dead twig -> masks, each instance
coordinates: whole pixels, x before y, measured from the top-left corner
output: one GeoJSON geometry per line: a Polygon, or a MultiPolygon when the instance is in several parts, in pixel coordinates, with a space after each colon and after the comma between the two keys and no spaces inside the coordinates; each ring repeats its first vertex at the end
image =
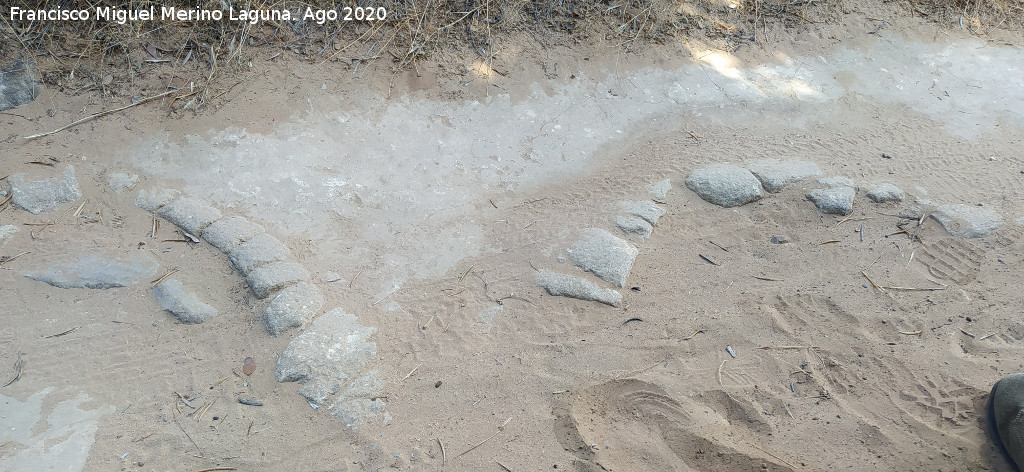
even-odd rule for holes
{"type": "Polygon", "coordinates": [[[456,459],[474,450],[496,436],[502,432],[507,424],[513,419],[510,416],[498,429],[495,433],[485,439],[474,446],[456,456],[456,457],[452,459],[456,459]]]}
{"type": "Polygon", "coordinates": [[[25,140],[30,140],[55,134],[61,131],[65,130],[94,119],[130,108],[155,99],[163,97],[175,92],[175,90],[171,90],[160,94],[149,97],[143,99],[128,105],[111,110],[99,112],[93,114],[52,131],[24,137],[25,140]]]}
{"type": "Polygon", "coordinates": [[[23,372],[23,361],[22,357],[23,353],[19,352],[17,359],[14,365],[15,375],[11,380],[6,383],[0,388],[8,386],[19,380],[22,376],[23,372]]]}

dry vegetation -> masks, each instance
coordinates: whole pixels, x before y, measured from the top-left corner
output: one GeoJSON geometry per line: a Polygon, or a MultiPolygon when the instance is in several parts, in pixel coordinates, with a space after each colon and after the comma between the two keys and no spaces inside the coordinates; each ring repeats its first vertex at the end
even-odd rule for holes
{"type": "MultiPolygon", "coordinates": [[[[206,0],[201,7],[210,10],[292,10],[292,21],[264,21],[253,24],[235,21],[130,21],[123,24],[103,21],[17,21],[4,12],[0,26],[0,60],[9,60],[20,55],[34,56],[46,83],[70,94],[99,91],[104,95],[151,95],[165,90],[146,90],[141,79],[160,67],[171,66],[188,74],[177,74],[178,83],[166,84],[185,92],[175,98],[175,108],[199,108],[231,90],[221,79],[232,78],[233,87],[255,79],[252,61],[290,53],[317,63],[339,63],[356,68],[368,61],[387,61],[398,71],[439,50],[454,50],[489,62],[504,41],[518,34],[528,34],[545,44],[569,44],[599,41],[626,49],[683,36],[698,37],[728,49],[752,39],[759,28],[780,24],[787,26],[824,21],[840,21],[843,0],[393,0],[338,2],[247,2],[241,7],[226,0],[206,0]],[[300,19],[305,8],[337,9],[360,5],[386,8],[386,21],[331,21],[321,24],[300,19]]],[[[895,0],[911,14],[923,15],[951,25],[958,23],[977,32],[990,27],[1020,29],[1024,15],[1024,0],[895,0]]],[[[43,8],[90,9],[107,6],[130,10],[167,7],[196,8],[193,2],[182,0],[16,0],[10,5],[30,10],[43,8]]]]}

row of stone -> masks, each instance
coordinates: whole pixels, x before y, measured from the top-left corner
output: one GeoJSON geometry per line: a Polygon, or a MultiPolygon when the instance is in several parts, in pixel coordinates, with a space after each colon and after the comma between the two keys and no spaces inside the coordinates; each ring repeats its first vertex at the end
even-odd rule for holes
{"type": "MultiPolygon", "coordinates": [[[[245,276],[250,289],[261,299],[278,292],[262,315],[262,320],[271,334],[278,334],[290,328],[302,326],[313,320],[302,333],[290,341],[276,362],[275,377],[278,382],[300,382],[299,391],[315,410],[323,406],[350,427],[382,411],[385,405],[380,398],[385,383],[376,369],[365,369],[376,354],[376,345],[369,339],[375,329],[360,325],[356,316],[337,309],[316,317],[326,301],[319,290],[309,280],[309,272],[299,264],[287,261],[291,252],[284,244],[266,232],[262,226],[238,216],[225,217],[215,208],[171,190],[143,191],[136,198],[136,206],[158,215],[196,237],[200,237],[227,255],[232,266],[245,276]]],[[[164,308],[183,318],[177,311],[193,312],[202,308],[197,298],[184,290],[177,280],[164,280],[153,289],[164,308]]]]}
{"type": "MultiPolygon", "coordinates": [[[[725,207],[740,206],[761,199],[763,195],[762,189],[770,193],[778,193],[790,184],[809,178],[822,175],[820,168],[812,162],[800,161],[782,161],[775,159],[762,159],[749,164],[746,168],[727,163],[719,163],[694,170],[685,182],[685,186],[710,203],[725,207]]],[[[845,215],[852,212],[856,191],[852,180],[845,177],[818,178],[818,183],[823,187],[809,191],[805,197],[816,205],[818,209],[824,213],[845,215]]],[[[902,201],[904,195],[902,190],[888,183],[873,186],[867,193],[868,198],[877,203],[902,201]]]]}
{"type": "MultiPolygon", "coordinates": [[[[592,273],[609,284],[620,288],[624,286],[638,253],[638,248],[629,242],[601,228],[589,228],[582,233],[580,239],[566,250],[567,257],[574,265],[584,271],[592,273]]],[[[672,184],[667,179],[652,185],[650,192],[652,199],[630,202],[620,202],[620,212],[616,217],[616,224],[623,233],[645,239],[652,234],[653,229],[665,212],[657,203],[663,202],[672,184]]],[[[615,307],[621,306],[623,295],[614,289],[601,287],[596,283],[582,277],[546,270],[539,270],[534,281],[552,296],[562,296],[603,303],[615,307]]]]}
{"type": "MultiPolygon", "coordinates": [[[[301,326],[311,320],[323,307],[325,300],[317,287],[309,282],[310,274],[301,264],[287,261],[291,254],[287,246],[265,231],[263,227],[240,216],[222,217],[220,211],[195,199],[181,196],[174,189],[140,191],[136,200],[137,207],[156,214],[195,237],[200,237],[227,255],[232,266],[242,274],[255,295],[261,299],[277,293],[263,313],[262,320],[269,332],[276,335],[287,329],[301,326]]],[[[169,278],[153,289],[162,305],[185,322],[200,322],[211,316],[209,309],[182,288],[180,282],[169,278]]]]}
{"type": "MultiPolygon", "coordinates": [[[[763,159],[749,164],[746,168],[726,163],[713,164],[693,171],[685,182],[685,186],[710,203],[725,207],[740,206],[763,198],[762,188],[770,193],[775,193],[792,183],[822,174],[820,168],[814,163],[802,161],[782,161],[775,159],[763,159]]],[[[1002,226],[1002,217],[997,212],[979,205],[948,204],[937,206],[930,214],[951,234],[968,238],[985,236],[1002,226]]],[[[845,215],[852,213],[856,191],[854,182],[846,177],[818,178],[817,183],[823,187],[809,191],[805,196],[823,213],[845,215]]],[[[904,192],[893,184],[881,183],[870,187],[865,194],[874,203],[901,202],[904,198],[904,192]]]]}

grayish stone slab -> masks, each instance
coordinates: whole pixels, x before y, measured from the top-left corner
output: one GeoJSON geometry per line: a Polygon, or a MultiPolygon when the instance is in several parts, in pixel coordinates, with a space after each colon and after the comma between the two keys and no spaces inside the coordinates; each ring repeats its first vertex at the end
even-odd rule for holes
{"type": "Polygon", "coordinates": [[[615,307],[621,306],[622,298],[621,294],[613,289],[603,288],[592,282],[581,277],[558,273],[546,270],[539,270],[536,275],[535,282],[552,296],[564,296],[589,301],[595,301],[615,307]]]}
{"type": "Polygon", "coordinates": [[[875,186],[867,192],[867,197],[874,202],[878,203],[895,202],[899,202],[903,200],[904,194],[903,190],[891,184],[886,183],[875,186]]]}
{"type": "Polygon", "coordinates": [[[153,278],[160,266],[148,256],[145,252],[139,251],[130,256],[122,257],[105,257],[98,255],[88,255],[80,257],[76,262],[70,262],[51,266],[42,273],[26,273],[26,277],[61,288],[79,288],[106,289],[131,285],[144,279],[153,278]]]}
{"type": "Polygon", "coordinates": [[[40,91],[36,78],[36,66],[34,61],[22,58],[0,65],[0,111],[7,110],[33,101],[40,91]]]}
{"type": "Polygon", "coordinates": [[[619,215],[616,219],[616,224],[624,233],[636,235],[642,238],[647,238],[652,234],[653,228],[651,224],[644,220],[634,215],[619,215]]]}
{"type": "Polygon", "coordinates": [[[376,355],[376,344],[369,340],[375,328],[362,326],[354,315],[344,313],[341,309],[335,309],[316,318],[304,332],[292,340],[278,359],[275,374],[277,382],[301,382],[299,392],[313,404],[318,406],[331,401],[329,408],[351,416],[345,421],[349,425],[367,418],[366,412],[348,406],[358,406],[358,400],[372,401],[383,392],[383,384],[372,371],[364,373],[367,363],[376,355]]]}
{"type": "Polygon", "coordinates": [[[228,254],[231,265],[244,274],[247,274],[256,268],[267,263],[284,261],[290,254],[290,250],[281,242],[266,232],[253,237],[233,250],[228,254]]]}
{"type": "Polygon", "coordinates": [[[602,279],[619,287],[624,285],[638,252],[637,248],[628,242],[613,235],[607,231],[599,228],[591,228],[585,231],[580,239],[570,248],[566,251],[569,258],[574,264],[583,269],[593,273],[602,279]]]}
{"type": "Polygon", "coordinates": [[[179,280],[173,278],[169,278],[162,281],[152,289],[155,298],[165,310],[170,311],[181,323],[192,324],[201,323],[218,314],[215,308],[203,302],[192,292],[185,289],[179,280]]]}
{"type": "Polygon", "coordinates": [[[820,185],[831,188],[840,187],[855,187],[854,181],[848,177],[842,176],[836,176],[834,177],[830,177],[817,179],[817,181],[820,185]]]}
{"type": "Polygon", "coordinates": [[[325,300],[319,289],[315,286],[307,282],[299,282],[284,289],[274,297],[262,315],[262,320],[270,334],[277,335],[288,329],[300,327],[314,318],[323,307],[325,300]]]}
{"type": "Polygon", "coordinates": [[[139,191],[135,203],[137,207],[150,212],[155,212],[178,197],[181,193],[173,189],[144,189],[139,191]]]}
{"type": "Polygon", "coordinates": [[[346,426],[355,429],[362,422],[376,415],[384,410],[385,403],[379,398],[385,387],[385,383],[377,370],[371,370],[348,384],[328,408],[332,415],[341,419],[346,426]]]}
{"type": "Polygon", "coordinates": [[[649,191],[650,195],[652,199],[657,201],[662,202],[667,198],[668,193],[671,189],[671,179],[665,179],[652,185],[649,191]]]}
{"type": "Polygon", "coordinates": [[[203,230],[212,223],[221,218],[220,210],[188,197],[181,197],[160,208],[157,213],[170,222],[195,236],[200,236],[203,230]]]}
{"type": "Polygon", "coordinates": [[[817,164],[805,161],[781,161],[777,159],[763,159],[754,162],[746,167],[761,181],[765,190],[771,193],[776,193],[782,190],[786,185],[814,176],[822,175],[821,171],[817,164]]]}
{"type": "Polygon", "coordinates": [[[34,181],[26,181],[24,173],[14,174],[8,178],[13,194],[11,203],[34,214],[38,214],[52,210],[63,204],[73,202],[81,198],[82,194],[77,182],[73,165],[67,165],[61,177],[55,177],[34,181]]]}
{"type": "Polygon", "coordinates": [[[120,172],[109,173],[107,177],[108,186],[117,193],[122,193],[134,187],[137,183],[139,179],[138,174],[131,174],[120,172]]]}
{"type": "Polygon", "coordinates": [[[252,222],[244,217],[233,216],[221,219],[213,223],[203,231],[202,238],[218,249],[225,253],[230,252],[242,243],[261,233],[266,231],[261,225],[252,222]]]}
{"type": "Polygon", "coordinates": [[[0,247],[5,246],[9,241],[19,230],[17,226],[13,225],[5,225],[0,227],[0,247]]]}
{"type": "Polygon", "coordinates": [[[643,200],[634,202],[622,202],[622,210],[627,213],[643,219],[652,225],[656,225],[660,219],[667,211],[652,200],[643,200]]]}
{"type": "Polygon", "coordinates": [[[273,262],[258,267],[247,273],[246,281],[259,299],[265,298],[276,291],[299,282],[308,280],[310,274],[303,266],[297,263],[285,262],[273,262]]]}
{"type": "Polygon", "coordinates": [[[848,215],[852,210],[855,193],[853,187],[835,187],[826,189],[817,189],[813,190],[806,195],[807,199],[814,203],[821,212],[829,214],[848,215]]]}
{"type": "Polygon", "coordinates": [[[967,238],[984,237],[1002,226],[1003,220],[1001,215],[990,209],[982,207],[959,204],[953,205],[941,205],[931,214],[950,234],[967,238]]]}
{"type": "Polygon", "coordinates": [[[762,189],[760,181],[749,171],[740,167],[730,164],[719,163],[703,168],[694,170],[685,182],[686,187],[698,194],[701,198],[710,203],[725,207],[736,207],[762,198],[762,189]]]}

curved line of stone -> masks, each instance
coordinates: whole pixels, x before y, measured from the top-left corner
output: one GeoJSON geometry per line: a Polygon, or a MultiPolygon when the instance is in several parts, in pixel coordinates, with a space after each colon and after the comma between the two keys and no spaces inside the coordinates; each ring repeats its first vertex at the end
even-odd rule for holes
{"type": "MultiPolygon", "coordinates": [[[[361,421],[383,410],[384,404],[380,398],[385,384],[376,370],[366,366],[376,356],[376,344],[369,340],[375,329],[361,325],[356,317],[338,308],[318,316],[326,302],[322,294],[310,280],[310,273],[304,266],[292,260],[289,248],[259,225],[241,216],[223,216],[219,210],[196,199],[184,196],[174,189],[141,190],[136,199],[136,206],[164,219],[197,238],[201,238],[225,254],[233,267],[245,278],[249,287],[258,298],[263,299],[274,296],[260,318],[270,334],[277,335],[289,329],[306,326],[302,333],[292,339],[277,360],[275,374],[277,382],[300,382],[299,393],[305,396],[314,410],[323,406],[353,429],[361,421]]],[[[177,281],[164,280],[153,289],[157,299],[167,283],[173,289],[177,281]]],[[[175,311],[162,302],[169,311],[175,311]]]]}

